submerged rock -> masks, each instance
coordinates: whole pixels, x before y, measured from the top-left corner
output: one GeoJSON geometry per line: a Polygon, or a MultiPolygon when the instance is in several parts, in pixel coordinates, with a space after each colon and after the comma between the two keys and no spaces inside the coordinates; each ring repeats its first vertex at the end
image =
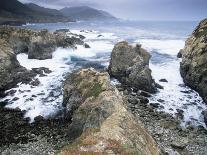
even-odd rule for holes
{"type": "Polygon", "coordinates": [[[189,38],[187,40],[184,47],[183,52],[182,61],[180,67],[180,71],[185,83],[189,86],[195,90],[199,92],[199,94],[203,97],[204,101],[206,101],[207,103],[207,18],[200,22],[200,23],[189,38]]]}
{"type": "Polygon", "coordinates": [[[149,60],[151,56],[150,55],[147,51],[141,48],[141,45],[137,45],[134,47],[125,42],[126,41],[116,44],[112,52],[109,70],[110,75],[116,78],[122,83],[127,85],[131,87],[133,87],[150,92],[155,92],[156,88],[155,87],[155,83],[151,75],[151,71],[149,68],[149,60]]]}
{"type": "Polygon", "coordinates": [[[80,154],[88,153],[91,154],[95,153],[100,154],[131,154],[154,155],[159,155],[159,150],[157,145],[153,139],[145,129],[140,121],[133,117],[133,115],[127,111],[124,105],[125,99],[121,96],[116,87],[110,84],[110,78],[108,74],[104,72],[104,73],[97,72],[92,69],[85,69],[73,73],[67,78],[64,85],[64,104],[67,110],[67,114],[72,118],[72,123],[68,130],[68,135],[73,137],[74,141],[63,149],[62,149],[60,154],[65,154],[69,153],[80,154]]]}

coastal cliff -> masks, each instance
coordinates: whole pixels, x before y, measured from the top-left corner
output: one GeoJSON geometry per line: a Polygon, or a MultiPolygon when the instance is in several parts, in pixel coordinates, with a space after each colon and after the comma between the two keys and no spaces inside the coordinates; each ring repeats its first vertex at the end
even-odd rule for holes
{"type": "Polygon", "coordinates": [[[185,83],[189,86],[195,90],[199,92],[199,93],[203,98],[206,103],[207,101],[207,19],[202,20],[197,27],[186,41],[184,49],[182,51],[182,61],[180,67],[180,71],[185,83]]]}

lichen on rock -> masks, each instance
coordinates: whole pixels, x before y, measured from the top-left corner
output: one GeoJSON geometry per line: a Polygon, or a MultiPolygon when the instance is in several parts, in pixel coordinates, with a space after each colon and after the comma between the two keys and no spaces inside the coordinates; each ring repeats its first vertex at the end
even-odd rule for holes
{"type": "Polygon", "coordinates": [[[204,101],[206,101],[207,103],[207,19],[203,19],[205,20],[201,21],[190,37],[186,40],[185,46],[182,53],[182,61],[180,67],[181,74],[186,84],[195,90],[199,92],[199,94],[203,97],[204,101]]]}
{"type": "Polygon", "coordinates": [[[132,114],[126,110],[124,104],[126,101],[116,88],[110,84],[110,78],[107,72],[100,73],[92,69],[84,69],[79,71],[73,72],[66,81],[64,85],[64,104],[66,107],[67,111],[66,115],[70,115],[72,119],[72,123],[69,128],[68,135],[74,139],[72,144],[67,145],[61,150],[60,154],[74,153],[78,154],[91,153],[108,154],[112,153],[117,154],[129,154],[152,155],[159,155],[159,149],[156,143],[150,135],[145,129],[142,124],[138,119],[134,118],[132,114]],[[95,92],[97,93],[90,93],[95,92]]]}

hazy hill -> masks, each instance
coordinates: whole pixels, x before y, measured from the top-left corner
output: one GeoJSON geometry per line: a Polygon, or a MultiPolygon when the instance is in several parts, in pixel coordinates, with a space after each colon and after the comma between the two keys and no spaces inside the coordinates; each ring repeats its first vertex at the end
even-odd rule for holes
{"type": "Polygon", "coordinates": [[[57,22],[70,21],[68,17],[64,17],[57,9],[56,11],[52,9],[47,9],[34,4],[30,4],[26,5],[16,0],[0,0],[0,24],[19,24],[29,22],[57,22]]]}
{"type": "Polygon", "coordinates": [[[59,10],[53,9],[42,7],[33,3],[29,3],[24,5],[28,6],[27,7],[35,11],[40,13],[47,14],[55,16],[63,16],[63,15],[59,10]]]}
{"type": "Polygon", "coordinates": [[[104,11],[95,9],[87,6],[81,6],[79,7],[66,7],[60,10],[63,14],[63,15],[68,17],[74,20],[115,20],[116,18],[110,14],[104,11]]]}

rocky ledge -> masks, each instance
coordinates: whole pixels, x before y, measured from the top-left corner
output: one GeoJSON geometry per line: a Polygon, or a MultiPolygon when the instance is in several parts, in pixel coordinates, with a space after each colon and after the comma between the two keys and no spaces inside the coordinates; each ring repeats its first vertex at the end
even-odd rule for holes
{"type": "Polygon", "coordinates": [[[37,73],[34,71],[29,71],[25,68],[20,65],[16,58],[16,54],[23,53],[27,53],[29,59],[40,59],[40,60],[52,58],[52,54],[56,48],[60,47],[67,48],[75,48],[77,44],[85,46],[84,41],[83,43],[84,36],[72,34],[67,30],[58,30],[55,32],[49,32],[46,30],[37,31],[33,30],[16,28],[15,27],[1,26],[0,29],[0,81],[1,79],[0,88],[0,96],[6,95],[3,92],[17,85],[16,84],[20,82],[25,83],[30,83],[37,73]]]}
{"type": "Polygon", "coordinates": [[[199,92],[199,93],[203,98],[206,103],[207,101],[207,19],[203,19],[205,20],[201,21],[190,37],[186,40],[185,46],[183,50],[182,51],[182,61],[180,67],[181,74],[186,84],[195,90],[199,92]]]}
{"type": "Polygon", "coordinates": [[[152,93],[156,91],[156,87],[157,85],[154,81],[151,75],[151,71],[149,68],[149,62],[151,55],[138,44],[134,47],[125,42],[126,41],[116,44],[113,50],[111,55],[111,59],[109,68],[109,72],[111,76],[116,78],[117,79],[123,84],[133,88],[138,89],[144,90],[152,93]]]}
{"type": "Polygon", "coordinates": [[[116,88],[110,84],[110,78],[107,72],[101,73],[96,71],[92,69],[83,69],[72,74],[68,77],[64,85],[64,104],[66,108],[66,112],[68,116],[72,118],[72,123],[68,130],[71,138],[75,139],[73,142],[60,151],[60,154],[90,154],[94,153],[99,154],[131,154],[154,155],[159,155],[159,150],[156,143],[150,135],[143,126],[141,122],[137,119],[129,112],[126,109],[124,105],[126,101],[116,88]]]}

